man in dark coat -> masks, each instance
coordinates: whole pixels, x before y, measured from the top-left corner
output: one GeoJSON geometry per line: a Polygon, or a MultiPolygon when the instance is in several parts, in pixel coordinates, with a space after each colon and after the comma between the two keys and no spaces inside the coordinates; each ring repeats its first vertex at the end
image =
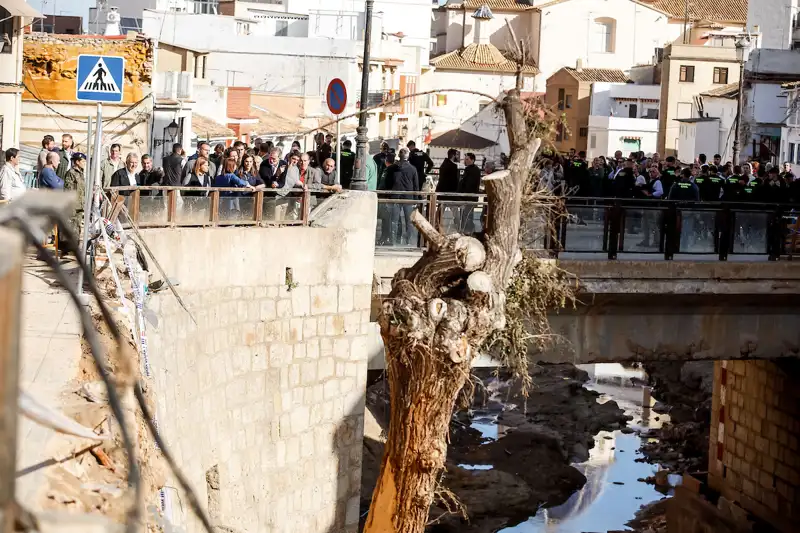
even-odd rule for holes
{"type": "MultiPolygon", "coordinates": [[[[472,195],[476,195],[480,193],[481,176],[481,170],[476,164],[476,156],[472,153],[467,153],[464,160],[465,164],[464,174],[462,179],[459,184],[458,192],[472,195]]],[[[460,233],[467,235],[475,232],[474,215],[474,203],[478,198],[471,196],[463,197],[465,204],[462,208],[461,213],[460,233]]]]}
{"type": "Polygon", "coordinates": [[[440,166],[439,179],[436,188],[436,193],[453,193],[458,191],[459,181],[459,170],[458,166],[459,158],[459,153],[455,148],[448,151],[447,157],[440,166]]]}
{"type": "MultiPolygon", "coordinates": [[[[388,190],[402,192],[416,192],[420,190],[418,171],[409,163],[409,150],[401,149],[398,153],[398,161],[387,169],[385,188],[388,190]]],[[[410,217],[416,205],[412,203],[397,203],[392,206],[392,244],[397,245],[407,245],[416,244],[416,230],[411,222],[410,217]],[[401,224],[401,214],[404,220],[401,224]]],[[[397,200],[411,200],[418,197],[405,194],[396,194],[397,200]]]]}

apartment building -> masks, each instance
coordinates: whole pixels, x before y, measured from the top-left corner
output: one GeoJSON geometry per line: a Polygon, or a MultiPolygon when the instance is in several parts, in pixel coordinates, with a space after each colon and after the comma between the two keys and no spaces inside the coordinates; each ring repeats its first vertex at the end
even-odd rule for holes
{"type": "Polygon", "coordinates": [[[658,151],[665,155],[676,155],[678,151],[678,142],[680,134],[680,120],[698,118],[696,112],[697,108],[695,100],[702,93],[734,83],[739,83],[740,64],[735,46],[731,43],[725,46],[712,46],[673,44],[665,47],[662,68],[662,79],[659,121],[658,151]]]}

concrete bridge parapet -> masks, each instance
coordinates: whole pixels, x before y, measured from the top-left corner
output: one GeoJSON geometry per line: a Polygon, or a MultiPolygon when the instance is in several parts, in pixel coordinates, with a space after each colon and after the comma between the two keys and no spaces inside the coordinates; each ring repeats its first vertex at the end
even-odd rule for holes
{"type": "MultiPolygon", "coordinates": [[[[579,282],[578,302],[574,308],[553,311],[550,324],[561,341],[556,348],[545,353],[530,353],[533,360],[546,363],[570,362],[579,363],[670,360],[775,359],[800,356],[800,265],[790,262],[751,263],[747,262],[581,261],[562,260],[553,264],[576,276],[579,282]]],[[[413,263],[419,256],[419,252],[379,254],[375,259],[376,289],[373,295],[373,316],[382,295],[388,293],[394,272],[413,263]]],[[[479,366],[491,365],[485,356],[478,361],[479,366]]],[[[371,361],[371,368],[380,367],[375,355],[371,361]]]]}

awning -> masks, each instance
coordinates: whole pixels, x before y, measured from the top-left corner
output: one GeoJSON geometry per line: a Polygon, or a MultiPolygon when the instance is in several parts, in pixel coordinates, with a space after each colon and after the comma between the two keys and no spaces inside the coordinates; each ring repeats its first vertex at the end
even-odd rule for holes
{"type": "Polygon", "coordinates": [[[17,16],[29,18],[42,18],[45,17],[34,8],[27,4],[26,0],[0,0],[0,5],[13,16],[17,16]]]}
{"type": "Polygon", "coordinates": [[[620,138],[624,141],[641,141],[642,139],[641,137],[635,136],[623,136],[620,138]]]}

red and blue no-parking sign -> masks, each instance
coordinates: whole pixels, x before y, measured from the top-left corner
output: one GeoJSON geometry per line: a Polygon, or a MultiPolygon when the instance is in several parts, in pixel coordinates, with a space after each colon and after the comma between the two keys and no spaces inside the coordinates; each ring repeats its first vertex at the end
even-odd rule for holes
{"type": "Polygon", "coordinates": [[[347,92],[344,82],[338,78],[334,78],[329,84],[326,93],[327,105],[332,114],[340,115],[345,109],[347,101],[347,92]]]}

